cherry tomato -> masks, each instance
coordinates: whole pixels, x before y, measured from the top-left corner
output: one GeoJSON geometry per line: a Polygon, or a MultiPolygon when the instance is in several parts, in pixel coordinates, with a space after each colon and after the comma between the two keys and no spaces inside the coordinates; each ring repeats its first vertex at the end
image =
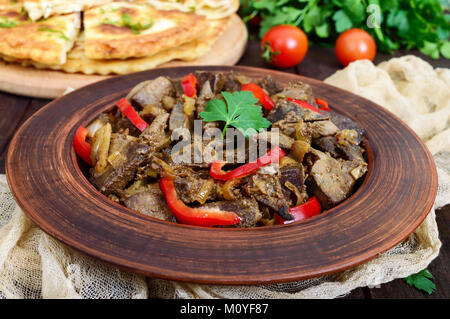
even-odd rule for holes
{"type": "Polygon", "coordinates": [[[335,49],[336,55],[339,61],[345,66],[354,61],[362,59],[367,59],[372,61],[376,54],[376,44],[374,40],[369,33],[364,30],[358,28],[354,28],[346,31],[341,34],[338,38],[335,45],[335,49]]]}
{"type": "Polygon", "coordinates": [[[272,28],[265,34],[260,43],[261,47],[262,55],[265,59],[273,65],[282,68],[287,68],[292,67],[302,61],[306,54],[308,49],[308,39],[305,33],[300,29],[291,25],[280,25],[272,28]]]}

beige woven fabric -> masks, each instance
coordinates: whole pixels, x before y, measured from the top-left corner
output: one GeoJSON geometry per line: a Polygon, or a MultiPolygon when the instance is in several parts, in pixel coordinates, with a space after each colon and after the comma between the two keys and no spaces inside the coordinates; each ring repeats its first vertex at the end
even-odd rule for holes
{"type": "MultiPolygon", "coordinates": [[[[419,228],[406,240],[389,251],[358,267],[337,274],[299,282],[258,286],[218,286],[190,284],[147,278],[123,271],[74,250],[47,235],[29,220],[16,204],[9,191],[5,176],[0,174],[0,298],[146,298],[150,297],[167,298],[333,298],[345,295],[355,288],[366,286],[374,286],[415,273],[427,267],[438,254],[441,246],[433,209],[419,228]]],[[[435,208],[450,203],[450,149],[449,145],[450,69],[433,69],[430,65],[416,57],[408,56],[383,63],[377,67],[368,61],[358,61],[328,78],[326,82],[343,88],[379,103],[403,119],[425,140],[435,158],[439,176],[439,188],[435,208]]]]}

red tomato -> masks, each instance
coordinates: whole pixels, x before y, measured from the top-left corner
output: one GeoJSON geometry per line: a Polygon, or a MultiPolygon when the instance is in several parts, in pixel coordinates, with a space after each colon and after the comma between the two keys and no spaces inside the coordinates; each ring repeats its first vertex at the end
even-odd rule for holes
{"type": "Polygon", "coordinates": [[[265,34],[260,43],[264,58],[273,65],[278,67],[285,68],[292,67],[302,61],[306,54],[308,49],[308,40],[306,34],[300,29],[291,25],[280,25],[272,28],[265,34]]]}
{"type": "Polygon", "coordinates": [[[345,66],[354,61],[362,59],[367,59],[372,61],[376,54],[376,44],[374,40],[369,33],[364,30],[358,28],[354,28],[346,31],[341,34],[338,38],[335,45],[335,49],[336,55],[339,61],[345,66]]]}

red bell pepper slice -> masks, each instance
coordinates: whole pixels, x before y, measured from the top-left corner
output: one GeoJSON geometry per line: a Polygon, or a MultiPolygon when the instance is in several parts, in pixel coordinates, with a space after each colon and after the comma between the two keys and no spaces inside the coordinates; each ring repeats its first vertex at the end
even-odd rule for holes
{"type": "Polygon", "coordinates": [[[81,157],[87,163],[92,166],[91,153],[91,146],[87,141],[86,143],[86,138],[89,132],[90,131],[86,128],[82,126],[81,126],[77,129],[73,142],[73,146],[77,155],[81,157]]]}
{"type": "Polygon", "coordinates": [[[261,87],[254,83],[250,83],[246,84],[243,84],[241,88],[242,91],[247,91],[251,92],[258,101],[260,103],[268,110],[272,110],[273,109],[275,105],[273,101],[264,91],[261,87]]]}
{"type": "Polygon", "coordinates": [[[183,90],[185,95],[189,97],[194,97],[197,93],[196,84],[197,86],[197,79],[191,72],[190,74],[183,77],[181,83],[183,90]]]}
{"type": "Polygon", "coordinates": [[[291,220],[286,220],[281,217],[278,213],[275,213],[275,224],[287,224],[298,221],[310,218],[321,213],[322,208],[319,202],[315,196],[313,196],[305,203],[301,205],[296,206],[289,209],[289,213],[295,218],[291,220]]]}
{"type": "Polygon", "coordinates": [[[288,98],[287,100],[295,103],[301,107],[305,109],[308,109],[312,111],[316,112],[320,114],[323,114],[317,108],[305,101],[296,99],[288,98]]]}
{"type": "Polygon", "coordinates": [[[230,180],[247,176],[255,172],[260,168],[267,165],[278,161],[287,154],[279,147],[274,147],[264,155],[258,158],[256,162],[247,163],[231,171],[227,172],[223,171],[222,167],[227,163],[223,161],[217,161],[213,162],[210,169],[210,173],[211,177],[217,180],[230,180]]]}
{"type": "Polygon", "coordinates": [[[325,100],[318,98],[315,99],[316,103],[317,104],[319,105],[319,109],[325,111],[329,112],[328,111],[330,110],[328,104],[325,100]]]}
{"type": "Polygon", "coordinates": [[[142,132],[150,125],[144,121],[133,107],[128,101],[126,98],[123,98],[117,102],[116,105],[121,112],[142,132]]]}
{"type": "Polygon", "coordinates": [[[192,208],[184,204],[178,197],[175,189],[173,180],[166,177],[162,177],[159,182],[159,185],[162,192],[170,209],[178,221],[184,224],[209,227],[222,225],[223,226],[236,224],[241,222],[241,218],[237,214],[233,212],[210,208],[192,208]]]}

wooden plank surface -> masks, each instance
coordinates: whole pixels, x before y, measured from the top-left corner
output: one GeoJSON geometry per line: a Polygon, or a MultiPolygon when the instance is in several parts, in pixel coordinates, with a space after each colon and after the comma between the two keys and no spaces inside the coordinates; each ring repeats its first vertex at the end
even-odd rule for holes
{"type": "MultiPolygon", "coordinates": [[[[450,298],[450,252],[448,248],[450,244],[450,204],[436,212],[442,246],[439,256],[427,267],[434,276],[437,289],[431,296],[408,286],[401,278],[382,285],[378,288],[369,289],[367,287],[356,289],[344,298],[349,299],[409,298],[416,299],[429,299],[450,298]]],[[[0,119],[0,173],[4,174],[4,160],[11,134],[27,118],[50,100],[26,98],[6,93],[0,93],[0,111],[2,115],[0,119]]],[[[283,71],[304,75],[322,80],[334,73],[341,67],[337,61],[331,48],[311,47],[304,61],[296,67],[283,71]]],[[[258,57],[259,45],[258,40],[250,40],[246,51],[238,64],[258,67],[273,68],[258,57]]],[[[442,59],[434,60],[424,56],[417,51],[411,52],[396,52],[396,56],[408,54],[418,55],[426,60],[435,67],[450,67],[449,60],[442,59]]],[[[377,63],[391,58],[392,56],[379,53],[374,61],[377,63]]]]}

